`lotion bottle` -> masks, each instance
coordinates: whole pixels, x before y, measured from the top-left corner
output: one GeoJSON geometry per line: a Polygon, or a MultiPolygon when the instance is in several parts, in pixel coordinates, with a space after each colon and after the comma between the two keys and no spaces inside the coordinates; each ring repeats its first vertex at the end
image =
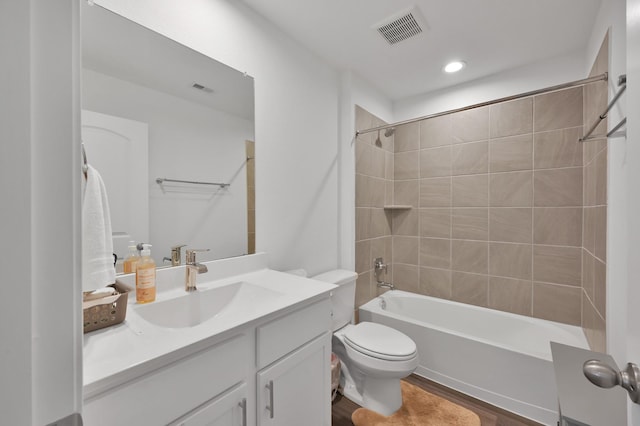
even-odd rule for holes
{"type": "Polygon", "coordinates": [[[155,301],[156,295],[156,265],[154,261],[150,256],[150,244],[143,244],[142,256],[141,257],[137,264],[136,271],[136,301],[140,304],[147,303],[155,301]]]}
{"type": "Polygon", "coordinates": [[[130,240],[130,244],[128,247],[129,252],[126,258],[123,262],[123,273],[127,274],[136,272],[137,263],[138,263],[140,259],[135,242],[130,240]]]}

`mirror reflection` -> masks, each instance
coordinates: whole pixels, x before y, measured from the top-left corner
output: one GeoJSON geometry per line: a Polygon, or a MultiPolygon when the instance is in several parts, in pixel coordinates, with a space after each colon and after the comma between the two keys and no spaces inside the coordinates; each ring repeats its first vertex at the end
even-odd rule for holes
{"type": "Polygon", "coordinates": [[[109,198],[115,252],[119,259],[116,269],[121,272],[129,241],[152,243],[152,256],[158,266],[171,265],[171,247],[186,245],[185,249],[211,249],[199,254],[199,262],[255,252],[254,216],[254,101],[253,78],[98,6],[84,5],[82,23],[82,137],[89,163],[102,175],[109,198]]]}

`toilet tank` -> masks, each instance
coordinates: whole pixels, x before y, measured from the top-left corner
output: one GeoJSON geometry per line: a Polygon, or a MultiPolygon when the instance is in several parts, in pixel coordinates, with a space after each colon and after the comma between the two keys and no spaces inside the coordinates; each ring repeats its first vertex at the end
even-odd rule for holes
{"type": "Polygon", "coordinates": [[[338,286],[332,293],[331,299],[332,305],[332,329],[335,331],[350,323],[352,318],[355,305],[355,299],[356,281],[358,274],[352,271],[344,270],[333,270],[311,277],[313,279],[334,284],[338,286]]]}

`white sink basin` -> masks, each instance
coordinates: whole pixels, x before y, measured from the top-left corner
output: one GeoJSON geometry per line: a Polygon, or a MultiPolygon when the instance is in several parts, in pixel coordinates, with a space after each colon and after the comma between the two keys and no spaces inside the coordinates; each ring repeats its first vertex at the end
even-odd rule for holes
{"type": "Polygon", "coordinates": [[[177,297],[141,305],[134,305],[134,309],[142,318],[151,323],[162,327],[175,328],[193,327],[216,317],[221,317],[227,312],[232,312],[245,307],[255,306],[255,303],[262,303],[282,296],[282,294],[259,286],[244,282],[237,282],[227,285],[186,293],[177,297]]]}

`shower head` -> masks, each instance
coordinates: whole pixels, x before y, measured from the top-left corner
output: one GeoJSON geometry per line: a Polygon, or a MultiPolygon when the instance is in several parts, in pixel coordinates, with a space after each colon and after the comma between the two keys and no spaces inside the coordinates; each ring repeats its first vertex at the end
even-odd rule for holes
{"type": "Polygon", "coordinates": [[[389,137],[393,135],[395,131],[395,128],[391,127],[386,129],[384,135],[385,137],[389,137]]]}

